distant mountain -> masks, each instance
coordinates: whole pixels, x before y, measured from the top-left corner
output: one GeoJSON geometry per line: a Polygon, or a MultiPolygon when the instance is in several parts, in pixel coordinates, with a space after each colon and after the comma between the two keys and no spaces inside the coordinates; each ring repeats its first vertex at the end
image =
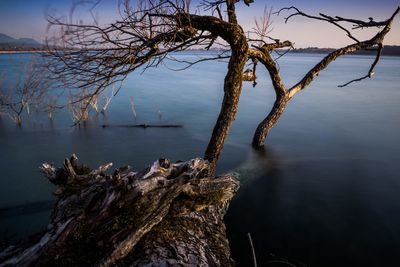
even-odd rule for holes
{"type": "Polygon", "coordinates": [[[5,34],[1,33],[0,34],[0,43],[9,43],[14,41],[17,40],[5,34]]]}
{"type": "Polygon", "coordinates": [[[21,38],[17,40],[17,43],[28,45],[42,45],[42,44],[35,40],[31,38],[21,38]]]}
{"type": "Polygon", "coordinates": [[[23,38],[17,39],[2,33],[0,33],[0,50],[9,50],[14,49],[18,50],[25,49],[36,49],[41,48],[44,46],[42,44],[35,40],[31,38],[23,38]]]}

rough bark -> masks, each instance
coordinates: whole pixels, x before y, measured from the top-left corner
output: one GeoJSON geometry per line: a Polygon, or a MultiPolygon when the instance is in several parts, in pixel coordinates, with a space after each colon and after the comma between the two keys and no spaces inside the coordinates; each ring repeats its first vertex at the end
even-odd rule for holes
{"type": "Polygon", "coordinates": [[[229,202],[238,188],[238,184],[232,176],[207,177],[209,163],[201,158],[174,164],[165,159],[158,160],[150,167],[141,173],[133,172],[127,167],[116,169],[111,176],[103,173],[113,165],[106,164],[94,170],[78,163],[75,155],[65,160],[63,168],[56,168],[49,164],[43,164],[42,169],[49,180],[57,186],[55,193],[57,199],[49,226],[36,242],[25,245],[8,247],[0,253],[0,266],[232,266],[223,220],[229,202]]]}
{"type": "Polygon", "coordinates": [[[210,162],[209,175],[213,175],[231,125],[235,117],[237,110],[242,87],[243,73],[248,56],[248,43],[243,30],[237,23],[236,16],[234,10],[234,1],[228,1],[228,13],[230,14],[229,23],[223,20],[212,16],[186,15],[181,15],[176,19],[181,23],[193,27],[199,30],[210,31],[213,35],[218,36],[225,40],[230,46],[231,50],[231,54],[228,66],[228,70],[224,80],[224,95],[219,115],[216,122],[209,142],[205,153],[204,158],[210,162]]]}
{"type": "Polygon", "coordinates": [[[224,96],[219,115],[214,127],[211,138],[205,153],[205,159],[209,161],[211,166],[210,171],[211,176],[214,172],[229,130],[236,114],[242,87],[243,72],[247,58],[247,53],[248,47],[244,33],[240,26],[236,26],[232,34],[233,34],[232,38],[234,41],[230,43],[232,51],[228,66],[228,71],[225,77],[224,84],[224,96]]]}
{"type": "Polygon", "coordinates": [[[280,46],[280,43],[268,45],[265,45],[260,48],[256,50],[253,49],[249,50],[249,56],[253,59],[255,59],[265,66],[270,76],[272,84],[276,94],[276,99],[273,106],[271,110],[265,119],[261,121],[256,130],[254,134],[252,143],[253,147],[258,148],[262,148],[269,132],[277,122],[284,111],[289,100],[289,96],[285,86],[282,80],[278,69],[275,63],[270,54],[271,49],[276,47],[293,46],[289,41],[285,41],[280,46]]]}
{"type": "Polygon", "coordinates": [[[278,98],[275,101],[272,109],[265,119],[261,121],[257,128],[253,137],[253,141],[252,143],[254,148],[262,148],[270,130],[272,129],[277,122],[284,111],[289,100],[288,94],[283,94],[276,97],[278,98]]]}
{"type": "Polygon", "coordinates": [[[248,57],[248,43],[243,30],[237,23],[234,7],[234,1],[229,0],[227,9],[229,14],[229,23],[223,20],[212,16],[204,16],[189,14],[178,14],[175,18],[180,24],[192,27],[200,31],[210,31],[214,36],[218,36],[225,40],[230,46],[231,50],[231,54],[228,66],[228,70],[224,80],[224,95],[219,115],[216,122],[209,142],[203,158],[210,162],[209,175],[213,175],[231,125],[235,117],[237,110],[242,87],[243,75],[244,68],[248,57]]]}

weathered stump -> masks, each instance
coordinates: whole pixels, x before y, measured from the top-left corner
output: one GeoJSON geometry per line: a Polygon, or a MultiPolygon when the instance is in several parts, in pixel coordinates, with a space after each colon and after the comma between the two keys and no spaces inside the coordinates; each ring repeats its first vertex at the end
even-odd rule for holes
{"type": "Polygon", "coordinates": [[[202,159],[194,159],[188,162],[172,163],[165,159],[158,160],[150,167],[141,173],[133,172],[127,167],[116,169],[111,176],[104,173],[113,164],[107,164],[93,170],[83,165],[77,165],[77,158],[74,154],[71,158],[66,159],[62,168],[56,168],[50,164],[43,164],[42,170],[48,179],[58,187],[54,193],[57,199],[48,228],[35,242],[24,245],[11,246],[0,253],[0,266],[232,266],[223,218],[231,199],[238,188],[238,182],[232,176],[205,177],[209,167],[208,162],[202,159]]]}

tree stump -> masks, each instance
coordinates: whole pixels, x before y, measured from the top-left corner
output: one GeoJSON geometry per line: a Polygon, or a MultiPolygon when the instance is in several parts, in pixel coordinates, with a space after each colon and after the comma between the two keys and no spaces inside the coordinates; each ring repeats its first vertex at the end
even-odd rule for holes
{"type": "Polygon", "coordinates": [[[172,163],[166,159],[161,159],[142,172],[134,172],[128,167],[118,168],[110,175],[104,173],[112,166],[111,162],[93,170],[83,165],[77,165],[77,156],[73,155],[65,160],[62,169],[47,163],[43,164],[41,168],[46,177],[57,187],[54,193],[57,199],[48,228],[36,241],[8,247],[0,253],[0,266],[232,266],[229,247],[225,232],[223,217],[232,198],[239,186],[235,178],[227,175],[218,177],[206,177],[210,164],[202,159],[194,159],[187,162],[172,163]]]}

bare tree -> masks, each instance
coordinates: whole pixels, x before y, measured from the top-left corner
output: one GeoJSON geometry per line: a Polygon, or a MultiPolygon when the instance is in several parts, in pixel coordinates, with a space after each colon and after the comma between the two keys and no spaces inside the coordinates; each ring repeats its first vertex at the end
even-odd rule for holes
{"type": "Polygon", "coordinates": [[[33,60],[34,61],[22,64],[20,73],[18,75],[14,83],[1,83],[0,88],[0,113],[7,115],[11,119],[19,126],[22,124],[22,115],[25,110],[29,116],[31,107],[36,107],[42,104],[46,95],[50,89],[51,83],[46,77],[46,72],[44,72],[39,63],[33,60]]]}
{"type": "Polygon", "coordinates": [[[56,109],[61,109],[62,107],[57,104],[58,100],[58,96],[54,94],[46,94],[46,95],[43,102],[41,106],[41,109],[46,112],[49,119],[52,120],[56,109]]]}
{"type": "Polygon", "coordinates": [[[92,96],[87,90],[86,88],[85,88],[80,91],[74,94],[71,91],[68,97],[68,102],[67,107],[71,115],[72,120],[75,124],[79,124],[88,120],[89,118],[89,114],[90,110],[89,107],[94,107],[92,108],[96,110],[97,113],[97,100],[98,96],[96,95],[92,96]]]}
{"type": "MultiPolygon", "coordinates": [[[[140,0],[135,8],[130,0],[120,1],[119,9],[120,18],[105,26],[100,25],[96,18],[91,24],[72,20],[73,16],[63,17],[48,15],[50,33],[49,46],[53,48],[49,52],[50,68],[53,74],[67,77],[69,84],[89,93],[79,99],[84,102],[83,109],[87,109],[107,86],[123,81],[128,74],[138,69],[145,70],[151,67],[157,67],[166,59],[171,59],[170,53],[185,50],[191,47],[209,49],[213,47],[223,48],[229,52],[191,62],[185,62],[188,66],[207,60],[229,59],[224,82],[224,94],[221,109],[204,156],[211,164],[210,174],[214,172],[218,160],[230,127],[237,111],[242,85],[244,67],[249,58],[254,62],[254,74],[257,62],[261,62],[267,69],[271,77],[277,96],[277,100],[269,116],[261,123],[256,132],[253,143],[257,146],[261,146],[269,130],[276,122],[293,95],[307,86],[319,72],[339,56],[362,49],[378,46],[378,55],[382,49],[382,42],[385,35],[390,29],[391,23],[398,9],[390,19],[380,22],[366,22],[323,15],[316,17],[310,16],[293,7],[287,10],[296,11],[289,18],[298,15],[329,22],[343,29],[357,43],[335,51],[314,67],[298,84],[287,90],[282,81],[277,67],[270,53],[278,48],[292,47],[292,43],[288,41],[283,42],[268,37],[271,21],[271,10],[265,9],[264,17],[255,26],[256,39],[248,38],[238,23],[235,10],[236,0],[203,0],[195,11],[188,0],[140,0]],[[374,38],[362,42],[355,39],[348,30],[340,26],[340,22],[350,22],[359,27],[385,27],[374,38]]],[[[254,1],[244,0],[245,4],[248,5],[254,1]]],[[[255,75],[252,81],[256,84],[255,75]]]]}
{"type": "Polygon", "coordinates": [[[120,6],[121,18],[108,26],[101,27],[97,22],[86,24],[52,16],[47,17],[52,27],[56,26],[59,31],[58,38],[48,40],[50,45],[63,48],[59,50],[51,50],[49,58],[55,60],[50,69],[57,75],[65,75],[70,78],[70,84],[83,88],[90,88],[91,92],[90,101],[85,101],[87,106],[101,92],[109,85],[123,80],[131,72],[141,67],[145,69],[158,66],[171,52],[184,50],[190,47],[199,47],[210,48],[213,44],[218,42],[218,37],[230,46],[231,53],[224,85],[224,96],[221,110],[205,153],[205,159],[209,160],[212,166],[210,172],[213,173],[229,129],[236,113],[242,86],[242,74],[247,58],[248,45],[244,32],[237,22],[235,11],[235,0],[204,2],[205,9],[210,11],[212,15],[199,15],[190,13],[190,1],[182,0],[168,1],[164,0],[154,1],[139,1],[138,6],[134,8],[129,0],[124,0],[120,6]],[[223,18],[221,12],[217,12],[219,16],[211,16],[221,9],[224,4],[228,19],[223,18]]]}
{"type": "Polygon", "coordinates": [[[112,99],[115,94],[115,85],[113,85],[112,88],[111,95],[105,95],[104,98],[103,104],[101,109],[101,113],[104,114],[105,114],[106,111],[112,99]]]}
{"type": "MultiPolygon", "coordinates": [[[[85,87],[78,91],[70,90],[68,97],[67,96],[68,101],[66,106],[71,115],[71,118],[75,125],[80,125],[80,123],[89,120],[90,111],[93,110],[97,115],[100,113],[104,115],[114,95],[114,85],[113,90],[109,96],[105,91],[100,91],[95,94],[85,87]],[[100,100],[103,99],[103,101],[100,100]]],[[[48,111],[53,111],[56,106],[49,104],[45,110],[48,111]]]]}
{"type": "MultiPolygon", "coordinates": [[[[349,38],[354,42],[350,45],[337,49],[329,54],[307,72],[305,76],[298,82],[290,88],[286,87],[280,75],[279,69],[271,54],[275,49],[293,47],[293,43],[289,41],[282,41],[267,37],[275,41],[271,43],[265,41],[266,33],[269,26],[269,19],[264,19],[262,25],[256,24],[262,31],[259,30],[255,32],[259,39],[250,39],[251,47],[249,50],[249,56],[253,61],[255,67],[258,61],[265,66],[271,79],[276,95],[276,99],[271,110],[265,119],[258,125],[253,138],[253,146],[257,148],[263,147],[266,138],[269,132],[277,122],[284,111],[289,101],[299,92],[308,86],[314,79],[323,70],[331,63],[339,57],[347,54],[362,50],[374,50],[376,54],[375,58],[370,67],[368,73],[364,76],[345,83],[339,87],[346,86],[353,82],[360,81],[367,78],[371,78],[374,74],[374,69],[380,58],[383,47],[383,42],[386,35],[391,29],[392,23],[395,17],[399,12],[399,8],[386,20],[376,22],[372,18],[368,21],[349,19],[336,16],[334,17],[323,14],[316,16],[309,15],[294,7],[279,9],[278,14],[285,10],[290,11],[294,11],[285,19],[286,23],[290,18],[297,16],[301,16],[315,20],[327,22],[344,31],[349,38]],[[360,41],[354,36],[353,31],[364,28],[376,28],[380,30],[368,40],[360,41]],[[352,28],[348,29],[342,24],[350,24],[352,28]]],[[[267,13],[264,17],[270,18],[267,13]]]]}

